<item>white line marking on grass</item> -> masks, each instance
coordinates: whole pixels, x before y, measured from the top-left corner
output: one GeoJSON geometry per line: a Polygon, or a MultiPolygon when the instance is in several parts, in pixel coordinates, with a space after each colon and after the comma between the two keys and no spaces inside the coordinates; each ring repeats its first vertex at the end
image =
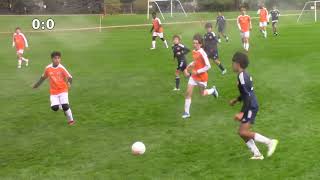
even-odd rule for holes
{"type": "MultiPolygon", "coordinates": [[[[131,25],[117,25],[111,26],[97,27],[79,28],[58,29],[52,30],[37,30],[23,31],[26,33],[40,33],[55,32],[59,32],[78,31],[87,31],[91,30],[108,29],[123,28],[138,27],[142,27],[151,26],[151,24],[135,24],[131,25]]],[[[161,24],[168,25],[189,24],[199,23],[210,22],[214,22],[217,20],[199,20],[197,21],[191,21],[175,22],[163,23],[161,24]]],[[[297,16],[301,14],[287,14],[285,15],[281,15],[281,17],[293,16],[297,16]]],[[[12,34],[12,32],[0,32],[0,34],[12,34]]],[[[235,21],[238,19],[234,18],[232,19],[226,19],[229,21],[235,21]]],[[[257,19],[260,17],[253,17],[250,19],[257,19]]]]}

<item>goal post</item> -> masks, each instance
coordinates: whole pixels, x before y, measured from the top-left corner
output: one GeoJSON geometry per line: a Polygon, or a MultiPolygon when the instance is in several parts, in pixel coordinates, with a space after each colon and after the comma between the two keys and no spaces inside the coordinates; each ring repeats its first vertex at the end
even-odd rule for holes
{"type": "Polygon", "coordinates": [[[187,14],[180,0],[148,0],[147,9],[147,19],[151,18],[150,17],[150,8],[152,8],[152,3],[154,3],[159,11],[163,19],[165,19],[165,18],[161,9],[158,2],[169,2],[170,4],[170,14],[172,18],[173,16],[173,3],[176,2],[178,3],[182,10],[185,16],[187,16],[187,14]]]}
{"type": "Polygon", "coordinates": [[[303,16],[303,13],[307,11],[307,12],[311,12],[314,13],[314,20],[316,23],[318,19],[317,14],[317,8],[318,10],[317,6],[320,5],[320,0],[316,0],[318,1],[310,1],[306,2],[297,20],[298,23],[300,21],[302,16],[303,16]]]}

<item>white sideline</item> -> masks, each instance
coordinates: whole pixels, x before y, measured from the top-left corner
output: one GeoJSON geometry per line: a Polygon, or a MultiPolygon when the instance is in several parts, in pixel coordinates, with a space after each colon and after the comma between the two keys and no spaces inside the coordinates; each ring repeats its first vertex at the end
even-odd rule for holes
{"type": "MultiPolygon", "coordinates": [[[[151,26],[151,24],[136,24],[134,25],[119,25],[111,26],[97,27],[79,28],[60,29],[50,30],[39,30],[23,31],[26,33],[38,33],[55,32],[59,32],[78,31],[82,31],[95,30],[108,29],[121,28],[140,27],[151,26]]],[[[199,23],[210,22],[215,22],[216,20],[199,20],[197,21],[191,21],[177,22],[163,23],[161,24],[168,25],[187,24],[199,23]]],[[[297,16],[301,14],[286,14],[285,15],[281,15],[282,17],[293,16],[297,16]]],[[[0,32],[0,34],[12,34],[12,32],[0,32]]],[[[235,21],[238,19],[234,18],[232,19],[226,19],[229,21],[235,21]]],[[[252,19],[257,19],[260,17],[252,17],[252,19]]]]}

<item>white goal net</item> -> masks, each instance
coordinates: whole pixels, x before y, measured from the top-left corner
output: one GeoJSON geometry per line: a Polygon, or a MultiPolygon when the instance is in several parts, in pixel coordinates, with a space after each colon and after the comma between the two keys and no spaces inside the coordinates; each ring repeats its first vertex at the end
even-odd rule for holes
{"type": "Polygon", "coordinates": [[[180,0],[148,0],[147,15],[148,20],[150,17],[150,13],[153,11],[159,11],[160,14],[163,19],[165,19],[164,13],[168,12],[169,11],[171,17],[172,17],[174,12],[178,12],[181,11],[186,17],[187,15],[187,14],[180,0]]]}
{"type": "Polygon", "coordinates": [[[308,1],[310,2],[306,2],[303,9],[302,10],[297,20],[297,22],[310,22],[312,21],[317,22],[319,20],[320,16],[320,1],[308,1]]]}

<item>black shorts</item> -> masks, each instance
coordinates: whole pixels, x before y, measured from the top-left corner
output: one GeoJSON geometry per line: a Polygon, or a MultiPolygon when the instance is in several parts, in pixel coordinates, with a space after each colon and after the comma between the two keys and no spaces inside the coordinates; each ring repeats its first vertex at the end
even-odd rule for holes
{"type": "Polygon", "coordinates": [[[182,72],[186,69],[187,65],[186,61],[178,61],[177,70],[182,72]]]}
{"type": "Polygon", "coordinates": [[[218,50],[211,50],[207,52],[206,52],[209,59],[211,59],[215,60],[219,59],[219,55],[218,50]]]}
{"type": "Polygon", "coordinates": [[[254,124],[256,116],[258,112],[258,109],[252,109],[254,110],[249,110],[245,112],[244,113],[243,119],[240,121],[243,123],[247,123],[249,122],[250,124],[254,124]]]}

